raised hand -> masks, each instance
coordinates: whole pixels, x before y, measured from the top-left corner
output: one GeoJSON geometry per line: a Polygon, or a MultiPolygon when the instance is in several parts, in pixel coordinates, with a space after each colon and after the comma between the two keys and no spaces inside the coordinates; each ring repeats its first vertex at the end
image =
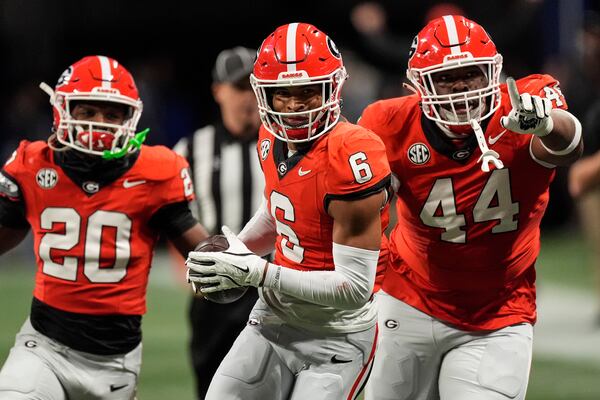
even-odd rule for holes
{"type": "Polygon", "coordinates": [[[508,115],[501,118],[500,122],[503,127],[511,131],[522,134],[532,134],[541,137],[548,135],[553,130],[553,121],[550,115],[552,109],[552,105],[549,99],[527,93],[520,94],[515,81],[512,77],[508,77],[506,82],[512,108],[508,115]]]}
{"type": "Polygon", "coordinates": [[[242,286],[253,286],[258,287],[262,281],[265,268],[267,262],[249,250],[228,227],[223,226],[222,231],[229,243],[229,249],[219,252],[190,252],[186,261],[188,269],[188,280],[200,291],[205,294],[242,286]]]}

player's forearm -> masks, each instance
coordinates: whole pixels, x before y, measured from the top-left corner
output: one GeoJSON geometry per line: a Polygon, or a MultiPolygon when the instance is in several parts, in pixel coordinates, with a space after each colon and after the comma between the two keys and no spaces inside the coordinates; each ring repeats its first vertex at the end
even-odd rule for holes
{"type": "Polygon", "coordinates": [[[264,256],[273,252],[277,235],[275,222],[271,215],[266,208],[266,202],[263,198],[262,204],[252,218],[248,222],[239,234],[238,237],[246,246],[252,252],[260,256],[264,256]]]}
{"type": "Polygon", "coordinates": [[[281,292],[313,303],[329,306],[340,309],[356,309],[365,304],[371,296],[374,284],[376,268],[380,251],[367,250],[333,243],[332,251],[334,260],[335,270],[331,271],[299,271],[273,264],[269,264],[265,276],[263,286],[268,287],[281,292]]]}

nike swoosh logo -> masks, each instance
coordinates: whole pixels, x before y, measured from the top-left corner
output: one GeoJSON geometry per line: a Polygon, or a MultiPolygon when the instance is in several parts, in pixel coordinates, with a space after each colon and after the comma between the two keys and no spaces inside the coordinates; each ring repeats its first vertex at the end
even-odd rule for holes
{"type": "Polygon", "coordinates": [[[302,170],[302,167],[300,167],[298,171],[298,175],[300,176],[304,176],[310,173],[313,170],[302,170]]]}
{"type": "Polygon", "coordinates": [[[337,355],[333,355],[335,356],[332,356],[331,361],[333,363],[339,364],[340,363],[349,363],[353,361],[351,360],[347,360],[339,359],[338,360],[337,355]]]}
{"type": "Polygon", "coordinates": [[[123,187],[127,189],[127,188],[131,188],[142,184],[146,183],[146,180],[130,181],[126,179],[123,183],[123,187]]]}
{"type": "Polygon", "coordinates": [[[249,273],[249,269],[246,265],[246,267],[241,267],[234,264],[230,264],[234,267],[243,272],[249,273]]]}
{"type": "Polygon", "coordinates": [[[505,128],[505,130],[501,132],[501,133],[494,137],[490,136],[489,139],[489,143],[490,145],[494,145],[504,134],[507,130],[505,128]]]}
{"type": "MultiPolygon", "coordinates": [[[[245,256],[252,255],[255,253],[235,253],[224,251],[222,253],[231,255],[240,256],[245,256]]],[[[230,264],[234,267],[238,269],[243,272],[249,272],[249,268],[247,266],[243,267],[233,264],[230,264]]]]}
{"type": "Polygon", "coordinates": [[[111,384],[110,387],[110,391],[113,392],[119,390],[128,386],[128,384],[118,385],[111,384]]]}

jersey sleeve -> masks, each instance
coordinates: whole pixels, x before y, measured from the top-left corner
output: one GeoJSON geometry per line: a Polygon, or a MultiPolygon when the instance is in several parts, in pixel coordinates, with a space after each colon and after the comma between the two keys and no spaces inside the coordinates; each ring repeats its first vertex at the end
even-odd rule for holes
{"type": "Polygon", "coordinates": [[[195,199],[194,189],[188,162],[180,155],[173,153],[174,158],[170,166],[164,166],[165,168],[169,167],[172,168],[172,172],[168,178],[161,182],[154,194],[161,198],[161,204],[169,204],[183,202],[189,202],[195,199]]]}
{"type": "Polygon", "coordinates": [[[326,205],[332,199],[356,199],[363,198],[382,190],[387,189],[391,181],[391,174],[385,151],[385,147],[381,139],[371,132],[355,125],[354,128],[337,137],[333,140],[329,149],[329,157],[330,163],[326,183],[326,205]]]}
{"type": "Polygon", "coordinates": [[[546,74],[537,74],[521,79],[520,91],[526,92],[543,98],[547,98],[552,102],[552,107],[567,110],[568,106],[565,98],[561,90],[559,81],[550,75],[546,74]]]}

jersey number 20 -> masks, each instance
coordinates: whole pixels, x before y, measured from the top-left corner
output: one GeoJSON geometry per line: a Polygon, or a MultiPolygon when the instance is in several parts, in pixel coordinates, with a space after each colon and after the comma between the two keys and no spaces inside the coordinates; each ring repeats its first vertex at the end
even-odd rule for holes
{"type": "MultiPolygon", "coordinates": [[[[92,282],[110,283],[120,281],[126,274],[126,269],[130,256],[130,238],[132,223],[131,219],[125,214],[118,212],[98,210],[89,216],[85,236],[83,270],[84,275],[92,282]],[[115,242],[114,265],[110,268],[100,265],[102,246],[102,235],[104,227],[115,228],[115,242]]],[[[51,254],[52,249],[67,251],[72,249],[80,242],[81,216],[73,208],[47,208],[41,213],[40,228],[49,230],[54,228],[54,224],[64,224],[64,233],[47,233],[42,237],[39,247],[39,255],[43,263],[42,269],[45,274],[66,280],[73,281],[77,280],[77,271],[78,261],[77,257],[64,255],[62,264],[52,259],[51,254]]]]}

